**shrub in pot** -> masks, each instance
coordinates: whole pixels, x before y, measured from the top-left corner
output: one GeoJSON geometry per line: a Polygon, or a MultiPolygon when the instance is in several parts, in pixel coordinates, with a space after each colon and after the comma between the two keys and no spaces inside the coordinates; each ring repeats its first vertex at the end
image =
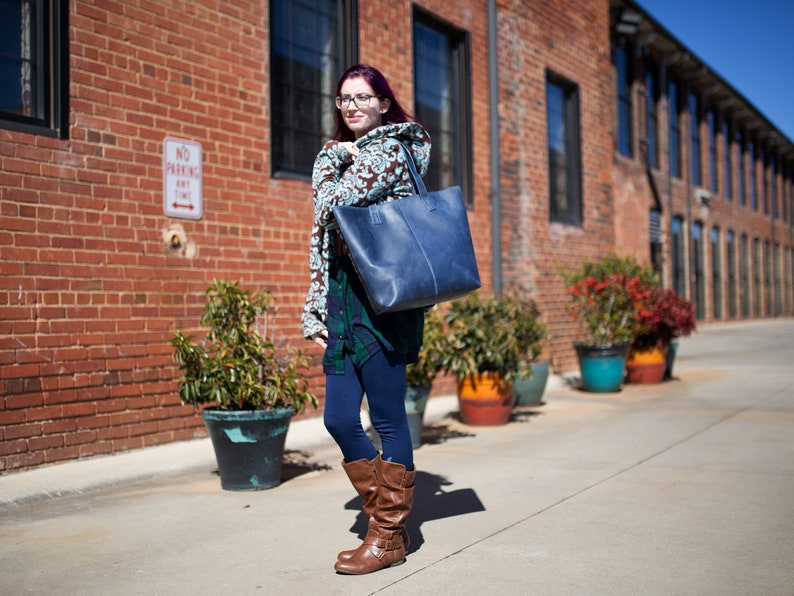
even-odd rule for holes
{"type": "Polygon", "coordinates": [[[523,354],[523,363],[529,367],[529,373],[519,372],[513,382],[516,406],[527,406],[536,405],[541,403],[549,372],[549,362],[539,360],[543,347],[543,342],[549,337],[547,325],[541,320],[540,313],[536,303],[523,292],[518,292],[515,299],[511,305],[513,329],[523,354]]]}
{"type": "Polygon", "coordinates": [[[300,350],[278,347],[273,336],[276,309],[271,293],[265,290],[254,291],[241,289],[238,283],[222,280],[213,283],[206,291],[207,301],[199,321],[207,330],[205,337],[198,341],[178,330],[173,335],[174,358],[182,373],[179,383],[180,401],[197,406],[211,405],[201,411],[210,435],[218,464],[222,488],[230,490],[259,490],[279,485],[286,434],[292,415],[304,411],[307,404],[317,407],[318,399],[309,390],[303,369],[308,369],[308,362],[300,350]]]}
{"type": "Polygon", "coordinates": [[[673,344],[678,338],[689,336],[696,328],[695,308],[690,302],[678,296],[672,288],[655,287],[652,292],[640,317],[642,328],[632,342],[627,361],[627,381],[634,383],[657,383],[668,377],[672,367],[670,352],[674,352],[673,344]]]}
{"type": "Polygon", "coordinates": [[[529,363],[525,360],[526,348],[522,341],[522,336],[515,331],[515,320],[524,305],[514,296],[482,298],[479,291],[451,303],[445,317],[447,340],[441,362],[442,368],[457,378],[461,420],[466,424],[481,425],[503,424],[508,422],[514,403],[513,381],[518,374],[529,374],[529,363]]]}
{"type": "Polygon", "coordinates": [[[579,323],[582,331],[581,339],[575,343],[584,389],[592,391],[605,392],[618,390],[623,380],[626,358],[630,344],[642,329],[640,314],[653,289],[658,285],[658,277],[650,266],[637,263],[632,257],[620,257],[615,254],[610,254],[596,261],[584,261],[579,268],[562,270],[561,274],[570,299],[566,308],[579,323]]]}

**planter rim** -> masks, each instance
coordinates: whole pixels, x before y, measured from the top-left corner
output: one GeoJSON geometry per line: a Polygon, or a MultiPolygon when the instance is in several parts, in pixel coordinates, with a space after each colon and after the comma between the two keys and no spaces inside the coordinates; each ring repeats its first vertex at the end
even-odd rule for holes
{"type": "Polygon", "coordinates": [[[291,418],[293,414],[293,409],[289,407],[285,408],[280,408],[253,410],[225,410],[214,406],[202,409],[202,415],[205,419],[216,420],[228,420],[232,419],[249,420],[263,420],[291,418]]]}
{"type": "Polygon", "coordinates": [[[592,344],[582,341],[574,341],[574,346],[578,348],[580,347],[587,348],[613,348],[624,347],[628,348],[632,344],[628,343],[604,344],[592,344]]]}

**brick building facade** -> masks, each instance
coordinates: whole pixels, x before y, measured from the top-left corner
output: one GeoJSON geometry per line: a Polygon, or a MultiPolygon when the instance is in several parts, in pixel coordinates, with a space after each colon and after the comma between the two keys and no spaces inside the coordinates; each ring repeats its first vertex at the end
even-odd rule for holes
{"type": "MultiPolygon", "coordinates": [[[[179,402],[169,340],[174,329],[195,330],[207,285],[218,277],[272,290],[279,302],[278,328],[292,344],[303,345],[298,320],[308,278],[307,247],[311,216],[310,161],[330,132],[333,85],[344,67],[355,60],[373,64],[386,74],[400,98],[432,130],[434,149],[428,186],[460,184],[465,193],[486,293],[518,284],[530,290],[554,334],[546,350],[557,372],[573,368],[574,325],[564,311],[559,268],[615,250],[657,264],[666,282],[697,303],[702,321],[792,314],[794,146],[762,114],[634,3],[627,1],[419,1],[228,2],[40,0],[20,3],[20,38],[8,43],[19,72],[0,99],[0,473],[204,435],[202,420],[179,402]],[[201,147],[202,212],[170,214],[163,200],[165,139],[183,140],[201,147]],[[676,109],[668,107],[675,80],[676,109]]],[[[313,353],[312,382],[321,393],[320,353],[313,353]]]]}

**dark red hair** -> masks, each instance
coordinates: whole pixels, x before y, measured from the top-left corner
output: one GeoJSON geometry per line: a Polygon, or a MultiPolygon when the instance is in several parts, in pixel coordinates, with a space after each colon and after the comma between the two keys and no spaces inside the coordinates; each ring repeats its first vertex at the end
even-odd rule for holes
{"type": "MultiPolygon", "coordinates": [[[[340,95],[342,85],[349,79],[358,78],[363,78],[373,90],[373,95],[382,99],[386,98],[390,100],[390,107],[383,116],[382,123],[385,125],[415,121],[414,117],[405,111],[398,101],[385,76],[374,67],[362,64],[357,64],[349,67],[340,78],[336,88],[336,96],[340,95]]],[[[335,120],[337,127],[334,139],[338,141],[355,141],[355,135],[344,122],[341,111],[337,109],[335,113],[335,120]]]]}

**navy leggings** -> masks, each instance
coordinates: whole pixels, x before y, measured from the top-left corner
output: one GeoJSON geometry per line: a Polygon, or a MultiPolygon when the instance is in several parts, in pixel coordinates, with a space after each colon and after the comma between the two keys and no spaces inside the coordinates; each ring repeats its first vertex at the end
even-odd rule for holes
{"type": "Polygon", "coordinates": [[[371,460],[379,454],[362,427],[360,410],[364,393],[366,393],[371,420],[381,439],[384,460],[405,465],[408,470],[413,470],[413,450],[404,403],[406,359],[404,354],[380,351],[358,368],[353,363],[349,356],[345,354],[345,373],[341,375],[327,375],[324,420],[326,428],[340,447],[345,461],[349,463],[364,458],[371,460]]]}

